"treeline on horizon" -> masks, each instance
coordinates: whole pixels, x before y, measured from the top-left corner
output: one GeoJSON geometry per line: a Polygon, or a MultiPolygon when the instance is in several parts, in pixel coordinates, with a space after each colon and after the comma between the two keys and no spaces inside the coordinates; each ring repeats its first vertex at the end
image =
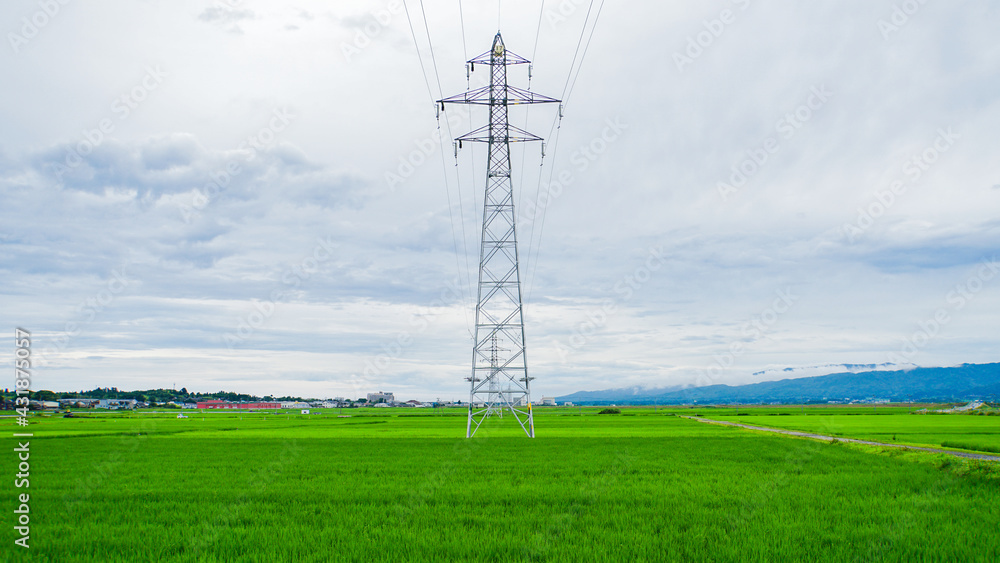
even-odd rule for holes
{"type": "MultiPolygon", "coordinates": [[[[207,393],[192,393],[183,388],[179,390],[169,389],[158,389],[127,391],[120,390],[116,387],[103,388],[99,387],[89,391],[67,392],[55,392],[48,390],[31,391],[28,395],[29,400],[42,401],[56,401],[60,399],[74,399],[78,398],[95,399],[132,399],[137,401],[163,403],[172,401],[177,402],[194,402],[215,399],[237,402],[269,402],[318,400],[287,396],[275,397],[270,395],[262,397],[253,395],[222,391],[207,393]]],[[[15,397],[15,390],[4,388],[3,397],[6,401],[15,397]]]]}

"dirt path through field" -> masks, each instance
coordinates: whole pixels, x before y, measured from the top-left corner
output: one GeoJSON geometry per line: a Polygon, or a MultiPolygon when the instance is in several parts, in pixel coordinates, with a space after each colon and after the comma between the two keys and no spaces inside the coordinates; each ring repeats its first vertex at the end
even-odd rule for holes
{"type": "Polygon", "coordinates": [[[682,417],[706,423],[740,427],[747,429],[770,432],[794,436],[830,441],[836,440],[846,442],[878,446],[910,449],[938,453],[967,458],[991,461],[1000,461],[1000,456],[952,451],[911,445],[892,444],[849,438],[830,436],[798,431],[755,426],[739,423],[714,420],[690,416],[682,417]]]}

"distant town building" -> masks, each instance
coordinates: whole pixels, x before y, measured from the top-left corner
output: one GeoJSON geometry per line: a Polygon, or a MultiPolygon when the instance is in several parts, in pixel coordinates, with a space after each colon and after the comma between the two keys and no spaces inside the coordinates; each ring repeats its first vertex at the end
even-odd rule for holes
{"type": "Polygon", "coordinates": [[[554,397],[542,397],[542,402],[540,403],[544,406],[556,406],[556,402],[554,397]]]}
{"type": "Polygon", "coordinates": [[[54,409],[60,408],[60,403],[57,401],[44,401],[31,400],[29,403],[29,407],[31,410],[54,409]]]}
{"type": "Polygon", "coordinates": [[[310,408],[309,404],[304,402],[300,402],[284,401],[279,404],[281,409],[301,409],[310,408]]]}
{"type": "Polygon", "coordinates": [[[197,409],[275,409],[282,408],[282,404],[275,402],[237,403],[221,400],[207,400],[196,403],[197,409]]]}
{"type": "Polygon", "coordinates": [[[58,401],[61,407],[66,408],[91,408],[96,406],[100,401],[99,399],[77,398],[73,398],[69,399],[61,399],[58,401]]]}
{"type": "Polygon", "coordinates": [[[394,395],[393,393],[377,392],[379,393],[367,393],[367,400],[369,404],[382,403],[391,403],[395,402],[394,395]]]}
{"type": "Polygon", "coordinates": [[[99,408],[115,410],[118,409],[135,409],[138,403],[133,399],[100,399],[78,398],[60,399],[56,407],[69,408],[99,408]]]}

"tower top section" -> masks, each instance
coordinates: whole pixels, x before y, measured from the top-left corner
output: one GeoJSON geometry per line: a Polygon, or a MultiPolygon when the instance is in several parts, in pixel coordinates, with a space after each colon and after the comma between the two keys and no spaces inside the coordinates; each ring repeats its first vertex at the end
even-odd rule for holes
{"type": "MultiPolygon", "coordinates": [[[[507,50],[503,42],[500,32],[497,32],[490,50],[468,61],[470,71],[474,71],[476,63],[491,66],[491,84],[486,86],[434,101],[444,109],[446,103],[463,104],[473,104],[494,106],[499,105],[505,106],[512,105],[544,103],[558,103],[562,100],[535,93],[531,91],[508,85],[505,66],[530,63],[530,61],[507,50]]],[[[540,140],[540,138],[532,138],[524,140],[540,140]]],[[[469,137],[462,140],[474,140],[469,137]]]]}
{"type": "Polygon", "coordinates": [[[471,65],[479,64],[490,65],[503,65],[528,64],[530,61],[514,53],[507,50],[504,44],[501,33],[498,31],[494,39],[491,50],[484,53],[467,61],[471,65]]]}

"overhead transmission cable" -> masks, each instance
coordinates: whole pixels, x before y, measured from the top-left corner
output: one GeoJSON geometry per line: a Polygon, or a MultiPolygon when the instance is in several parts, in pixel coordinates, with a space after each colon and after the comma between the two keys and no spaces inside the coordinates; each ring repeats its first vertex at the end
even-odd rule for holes
{"type": "MultiPolygon", "coordinates": [[[[532,75],[531,68],[535,61],[536,57],[540,32],[544,11],[545,0],[541,0],[539,4],[539,13],[535,39],[530,60],[533,61],[529,64],[528,85],[528,89],[530,92],[532,75]]],[[[544,161],[545,146],[543,140],[542,149],[542,153],[534,197],[534,209],[537,213],[541,183],[542,168],[544,161]]],[[[535,217],[532,217],[530,233],[525,255],[525,274],[527,274],[527,268],[530,263],[532,248],[532,240],[534,236],[534,231],[535,217]]],[[[523,181],[525,166],[526,151],[522,148],[522,158],[519,182],[519,186],[523,186],[523,181]]],[[[529,105],[525,112],[524,130],[527,130],[529,105]]],[[[522,195],[525,191],[522,187],[521,191],[522,195]]]]}
{"type": "MultiPolygon", "coordinates": [[[[599,4],[593,22],[590,26],[590,32],[579,63],[576,67],[574,75],[574,68],[583,38],[586,33],[594,1],[591,0],[574,55],[561,98],[563,101],[561,109],[565,108],[580,73],[604,4],[604,0],[599,4]]],[[[544,227],[547,207],[541,210],[542,215],[539,227],[539,234],[534,255],[535,259],[533,265],[527,265],[531,268],[528,280],[527,296],[529,300],[534,286],[533,282],[537,267],[544,227]]],[[[552,158],[554,162],[559,138],[558,130],[553,141],[552,158]]],[[[561,124],[562,110],[556,118],[550,130],[550,138],[557,124],[561,124]]],[[[549,185],[551,185],[554,170],[554,166],[550,168],[549,185]]]]}
{"type": "MultiPolygon", "coordinates": [[[[462,243],[466,267],[466,277],[469,290],[469,298],[471,303],[473,292],[471,277],[471,269],[469,263],[468,239],[466,231],[466,222],[464,218],[464,205],[461,187],[461,176],[456,173],[456,177],[462,236],[462,243]]],[[[444,98],[443,91],[437,66],[423,0],[419,0],[430,52],[436,80],[439,90],[439,100],[444,98]]],[[[448,174],[446,160],[444,153],[444,140],[439,134],[440,152],[443,172],[446,183],[448,174]]],[[[449,139],[453,138],[450,123],[445,115],[445,126],[449,139]]],[[[438,125],[440,133],[440,118],[439,116],[438,125]]]]}
{"type": "Polygon", "coordinates": [[[604,0],[602,0],[595,17],[593,25],[591,27],[590,32],[581,57],[581,61],[578,67],[571,83],[570,84],[569,89],[564,95],[564,105],[570,96],[575,86],[576,81],[581,71],[583,63],[589,48],[600,15],[603,8],[604,0]]]}
{"type": "MultiPolygon", "coordinates": [[[[467,275],[463,276],[460,262],[456,229],[454,224],[453,207],[450,195],[450,187],[442,149],[442,162],[445,169],[445,188],[454,247],[456,264],[460,280],[464,279],[468,283],[462,284],[467,291],[471,302],[471,284],[467,275]]],[[[411,17],[405,0],[403,0],[404,10],[406,14],[410,31],[413,39],[420,66],[430,98],[433,104],[436,100],[433,93],[420,50],[413,26],[411,17]]],[[[468,308],[464,306],[467,329],[471,333],[471,324],[468,314],[468,308]]],[[[436,63],[433,56],[433,49],[428,31],[428,42],[431,49],[432,62],[436,71],[436,63]]],[[[424,14],[425,31],[427,29],[427,22],[424,14]]],[[[441,134],[439,122],[438,127],[439,139],[441,134]]],[[[438,87],[441,92],[440,81],[438,77],[438,87]]],[[[420,0],[421,8],[423,13],[423,1],[420,0]]],[[[463,240],[463,249],[466,244],[463,240]]]]}
{"type": "MultiPolygon", "coordinates": [[[[472,143],[469,148],[471,155],[471,163],[470,168],[473,180],[470,185],[473,185],[472,194],[472,217],[475,218],[478,210],[478,201],[476,195],[477,190],[475,188],[477,177],[475,171],[475,143],[472,143]]],[[[463,48],[463,56],[465,61],[469,60],[465,30],[464,15],[464,11],[462,7],[462,0],[458,0],[459,13],[462,32],[463,48]]],[[[467,89],[471,89],[471,68],[468,62],[466,62],[467,84],[467,89]]],[[[463,106],[467,115],[469,126],[469,130],[473,130],[472,112],[463,106]]],[[[457,151],[456,148],[455,161],[456,169],[459,165],[457,151]]],[[[467,268],[470,279],[470,294],[471,292],[471,269],[467,268]]],[[[460,183],[461,171],[455,170],[460,183]]],[[[468,252],[466,252],[466,258],[468,263],[468,252]]]]}
{"type": "MultiPolygon", "coordinates": [[[[556,129],[557,124],[561,125],[562,110],[566,104],[566,97],[577,61],[593,8],[594,0],[591,0],[585,18],[569,69],[563,91],[560,97],[563,101],[560,107],[560,111],[554,120],[547,138],[553,139],[553,162],[555,157],[555,151],[558,146],[558,133],[556,129]]],[[[535,263],[534,268],[530,263],[526,264],[526,271],[528,282],[526,295],[530,298],[534,275],[537,269],[538,255],[540,251],[541,241],[544,230],[544,224],[548,203],[545,208],[541,210],[541,219],[532,223],[531,239],[529,243],[529,253],[532,246],[536,246],[534,253],[535,263]],[[534,240],[535,223],[540,223],[537,246],[534,240]]],[[[548,186],[550,186],[554,172],[554,165],[550,170],[548,186]]],[[[540,178],[539,180],[539,191],[540,189],[540,178]]]]}

